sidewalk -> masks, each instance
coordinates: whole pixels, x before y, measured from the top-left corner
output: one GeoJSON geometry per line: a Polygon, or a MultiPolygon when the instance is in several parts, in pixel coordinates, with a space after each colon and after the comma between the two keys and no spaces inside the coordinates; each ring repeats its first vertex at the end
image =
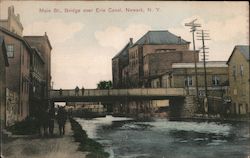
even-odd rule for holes
{"type": "Polygon", "coordinates": [[[34,138],[30,137],[18,138],[13,138],[13,140],[12,140],[8,138],[4,141],[3,148],[3,154],[5,158],[84,158],[86,157],[86,153],[79,151],[77,151],[78,147],[78,143],[74,142],[74,138],[72,137],[73,131],[72,133],[71,127],[69,121],[67,121],[65,128],[65,135],[61,137],[62,136],[59,136],[58,124],[56,122],[54,132],[55,136],[51,137],[38,137],[34,138]]]}

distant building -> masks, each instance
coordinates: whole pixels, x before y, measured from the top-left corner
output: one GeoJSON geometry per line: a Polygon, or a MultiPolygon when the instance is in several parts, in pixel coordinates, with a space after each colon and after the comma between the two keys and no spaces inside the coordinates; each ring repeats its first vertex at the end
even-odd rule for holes
{"type": "Polygon", "coordinates": [[[10,6],[8,9],[8,18],[6,19],[0,19],[0,26],[6,29],[11,32],[20,36],[22,36],[23,31],[23,27],[20,21],[20,16],[19,14],[15,15],[14,10],[14,6],[10,6]]]}
{"type": "MultiPolygon", "coordinates": [[[[169,58],[173,59],[174,58],[180,62],[183,60],[177,56],[183,56],[177,52],[185,53],[181,51],[188,51],[190,42],[188,42],[173,34],[168,31],[148,31],[145,35],[140,38],[129,50],[129,77],[131,81],[131,87],[137,87],[148,86],[150,82],[151,73],[158,74],[163,71],[170,68],[171,64],[171,60],[167,59],[169,58]],[[167,63],[163,63],[168,60],[170,62],[167,63]]],[[[189,59],[184,62],[190,62],[194,61],[193,59],[189,59]]],[[[197,60],[198,58],[198,52],[197,54],[197,60]]]]}
{"type": "Polygon", "coordinates": [[[250,112],[250,69],[249,64],[250,60],[249,53],[249,46],[247,45],[238,45],[236,46],[235,46],[232,53],[227,62],[228,66],[229,78],[229,84],[231,100],[231,105],[232,105],[231,109],[231,113],[236,114],[245,114],[250,112]]]}
{"type": "Polygon", "coordinates": [[[172,63],[177,62],[195,62],[194,56],[198,62],[198,51],[193,52],[189,50],[189,46],[190,42],[188,42],[173,34],[168,31],[148,31],[145,35],[140,38],[134,45],[131,41],[112,59],[112,67],[114,88],[121,88],[150,87],[151,80],[156,77],[162,74],[167,72],[171,69],[172,63]]]}
{"type": "MultiPolygon", "coordinates": [[[[195,64],[193,63],[173,63],[172,66],[172,73],[171,71],[172,79],[172,87],[179,88],[195,87],[195,64]]],[[[207,86],[210,87],[217,87],[224,86],[227,84],[228,80],[228,73],[227,71],[228,67],[226,63],[226,61],[206,61],[207,82],[207,86]]],[[[205,85],[205,81],[204,76],[205,78],[204,67],[203,62],[197,62],[197,69],[198,87],[204,87],[205,85]]]]}
{"type": "Polygon", "coordinates": [[[6,44],[8,60],[9,60],[9,67],[6,68],[6,87],[12,92],[19,95],[18,96],[19,100],[17,101],[18,103],[18,120],[21,120],[25,118],[29,115],[29,96],[30,74],[30,58],[31,48],[27,42],[20,36],[2,27],[0,27],[0,36],[3,36],[6,44]]]}
{"type": "Polygon", "coordinates": [[[0,123],[5,126],[6,124],[6,73],[5,69],[8,65],[9,66],[7,55],[6,45],[5,44],[4,39],[1,35],[0,38],[0,112],[1,118],[0,123]]]}
{"type": "Polygon", "coordinates": [[[187,51],[171,51],[163,50],[159,50],[154,53],[150,53],[144,56],[144,82],[146,86],[146,87],[150,87],[150,84],[152,80],[153,79],[163,74],[163,73],[170,72],[172,68],[172,63],[182,62],[187,63],[195,62],[194,61],[194,53],[197,53],[197,60],[198,58],[198,53],[193,51],[185,50],[187,51]]]}
{"type": "MultiPolygon", "coordinates": [[[[43,70],[43,81],[45,94],[44,95],[44,99],[47,101],[48,101],[49,95],[49,91],[51,88],[51,53],[52,47],[50,43],[49,39],[46,33],[42,36],[24,36],[24,39],[28,42],[31,47],[35,48],[36,51],[38,56],[36,56],[39,62],[44,62],[42,70],[38,70],[42,72],[43,70]]],[[[48,102],[46,102],[45,101],[45,105],[48,106],[48,102]]],[[[40,65],[42,64],[40,63],[39,63],[40,65]]]]}
{"type": "MultiPolygon", "coordinates": [[[[122,78],[123,78],[123,73],[126,73],[124,69],[128,66],[129,62],[128,52],[129,48],[133,45],[133,39],[131,38],[129,43],[127,43],[125,47],[117,54],[112,58],[112,66],[113,84],[113,88],[122,88],[127,87],[126,84],[127,81],[123,81],[122,78]]],[[[125,75],[127,74],[124,74],[125,75]]]]}

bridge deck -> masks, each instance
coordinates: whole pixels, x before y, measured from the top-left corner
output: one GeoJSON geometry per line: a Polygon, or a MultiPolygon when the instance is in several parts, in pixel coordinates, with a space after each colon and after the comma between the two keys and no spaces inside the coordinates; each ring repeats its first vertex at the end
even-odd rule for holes
{"type": "Polygon", "coordinates": [[[72,100],[77,99],[79,100],[89,98],[87,99],[93,98],[94,100],[98,100],[98,98],[111,98],[128,97],[135,98],[139,97],[150,98],[160,98],[179,97],[183,97],[187,94],[186,93],[185,89],[181,88],[138,88],[134,89],[111,89],[107,90],[93,89],[86,89],[83,91],[80,89],[78,93],[73,89],[65,89],[60,92],[60,90],[51,90],[50,92],[50,96],[51,100],[56,100],[60,101],[67,100],[72,100]]]}

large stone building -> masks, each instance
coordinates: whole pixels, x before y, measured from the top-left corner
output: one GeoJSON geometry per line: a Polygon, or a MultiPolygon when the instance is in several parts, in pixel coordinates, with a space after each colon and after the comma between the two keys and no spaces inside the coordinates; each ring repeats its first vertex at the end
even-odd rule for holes
{"type": "Polygon", "coordinates": [[[6,112],[5,114],[6,108],[6,73],[5,68],[9,65],[7,55],[6,45],[5,44],[4,39],[1,35],[0,37],[0,113],[1,117],[0,119],[0,123],[5,126],[6,122],[6,112]]]}
{"type": "Polygon", "coordinates": [[[245,45],[239,45],[235,46],[232,53],[227,62],[228,66],[229,78],[229,84],[231,100],[231,113],[236,114],[245,114],[250,112],[250,69],[249,65],[250,59],[249,50],[249,46],[245,45]]]}
{"type": "Polygon", "coordinates": [[[122,50],[112,60],[112,68],[113,76],[114,88],[131,87],[129,88],[138,87],[150,87],[150,83],[153,78],[169,71],[173,62],[193,62],[199,58],[198,51],[190,51],[189,46],[190,42],[188,42],[173,34],[168,31],[148,31],[145,35],[140,38],[137,42],[133,44],[131,40],[122,50]]]}

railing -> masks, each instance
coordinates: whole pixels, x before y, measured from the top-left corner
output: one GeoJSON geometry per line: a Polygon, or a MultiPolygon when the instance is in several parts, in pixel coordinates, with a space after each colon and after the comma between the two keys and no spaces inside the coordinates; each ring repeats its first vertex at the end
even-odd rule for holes
{"type": "Polygon", "coordinates": [[[108,90],[92,89],[85,89],[84,91],[80,90],[77,93],[74,89],[60,90],[51,90],[50,93],[51,98],[64,97],[81,97],[79,96],[86,97],[90,97],[113,96],[185,96],[186,94],[186,90],[182,88],[139,88],[137,89],[112,89],[108,90]]]}

